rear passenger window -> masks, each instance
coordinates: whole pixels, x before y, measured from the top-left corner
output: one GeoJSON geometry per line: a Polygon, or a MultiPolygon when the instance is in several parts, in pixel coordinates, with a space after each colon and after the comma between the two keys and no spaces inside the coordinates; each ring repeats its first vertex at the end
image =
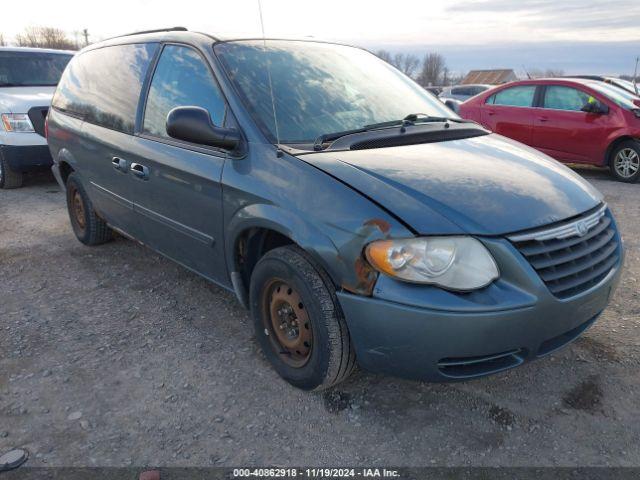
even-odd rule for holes
{"type": "Polygon", "coordinates": [[[214,124],[223,126],[225,110],[225,102],[214,78],[209,68],[200,54],[191,48],[173,45],[167,45],[163,51],[155,71],[148,96],[143,129],[145,133],[161,137],[169,137],[166,131],[166,119],[168,114],[173,108],[181,106],[197,106],[206,109],[209,113],[214,124]]]}
{"type": "Polygon", "coordinates": [[[576,111],[580,111],[589,101],[590,95],[574,88],[562,86],[547,86],[545,91],[544,108],[559,110],[576,111]]]}
{"type": "Polygon", "coordinates": [[[88,51],[77,56],[71,61],[60,82],[52,103],[54,107],[69,113],[82,116],[85,121],[111,129],[133,134],[135,123],[137,108],[143,83],[157,44],[129,44],[107,47],[88,51]]]}
{"type": "Polygon", "coordinates": [[[524,86],[518,86],[504,89],[492,96],[487,101],[487,103],[498,105],[522,107],[531,107],[533,104],[536,86],[532,85],[528,85],[524,86]]]}

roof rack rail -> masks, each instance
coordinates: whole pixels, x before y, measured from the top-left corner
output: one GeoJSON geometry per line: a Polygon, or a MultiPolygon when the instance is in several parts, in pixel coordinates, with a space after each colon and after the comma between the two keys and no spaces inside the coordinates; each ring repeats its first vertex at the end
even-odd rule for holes
{"type": "Polygon", "coordinates": [[[186,27],[177,26],[175,27],[164,28],[142,31],[138,31],[125,34],[112,38],[117,38],[136,35],[145,34],[165,32],[178,31],[189,31],[186,27]]]}

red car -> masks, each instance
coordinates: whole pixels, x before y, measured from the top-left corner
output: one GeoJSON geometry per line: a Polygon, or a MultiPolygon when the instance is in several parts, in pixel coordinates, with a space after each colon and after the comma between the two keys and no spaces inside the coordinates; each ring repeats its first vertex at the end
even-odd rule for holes
{"type": "Polygon", "coordinates": [[[464,118],[476,121],[494,132],[516,140],[535,148],[563,162],[590,164],[609,167],[613,176],[623,182],[636,182],[640,176],[640,98],[618,88],[599,81],[578,79],[541,79],[514,82],[496,87],[474,97],[460,105],[459,114],[464,118]]]}

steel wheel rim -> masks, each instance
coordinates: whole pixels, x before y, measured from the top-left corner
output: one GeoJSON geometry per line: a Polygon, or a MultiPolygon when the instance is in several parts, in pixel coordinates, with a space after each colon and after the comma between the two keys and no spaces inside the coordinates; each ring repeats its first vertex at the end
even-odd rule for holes
{"type": "Polygon", "coordinates": [[[84,230],[86,225],[85,216],[85,210],[83,201],[81,196],[78,190],[74,190],[72,198],[72,209],[75,221],[78,226],[81,230],[84,230]]]}
{"type": "Polygon", "coordinates": [[[640,168],[640,156],[633,148],[626,148],[621,150],[620,150],[616,156],[614,166],[617,173],[624,178],[629,178],[635,175],[640,168]]]}
{"type": "Polygon", "coordinates": [[[308,362],[312,352],[313,338],[313,333],[310,320],[305,306],[298,292],[285,281],[278,279],[272,279],[263,290],[262,315],[266,334],[272,347],[286,365],[296,368],[301,368],[308,362]]]}

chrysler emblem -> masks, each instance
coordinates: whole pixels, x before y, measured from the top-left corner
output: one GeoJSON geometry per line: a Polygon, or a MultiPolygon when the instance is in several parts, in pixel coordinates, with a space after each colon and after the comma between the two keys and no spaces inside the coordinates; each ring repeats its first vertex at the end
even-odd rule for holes
{"type": "Polygon", "coordinates": [[[582,221],[577,223],[575,227],[576,229],[577,234],[581,237],[585,235],[588,231],[588,227],[586,223],[587,222],[582,221]]]}

